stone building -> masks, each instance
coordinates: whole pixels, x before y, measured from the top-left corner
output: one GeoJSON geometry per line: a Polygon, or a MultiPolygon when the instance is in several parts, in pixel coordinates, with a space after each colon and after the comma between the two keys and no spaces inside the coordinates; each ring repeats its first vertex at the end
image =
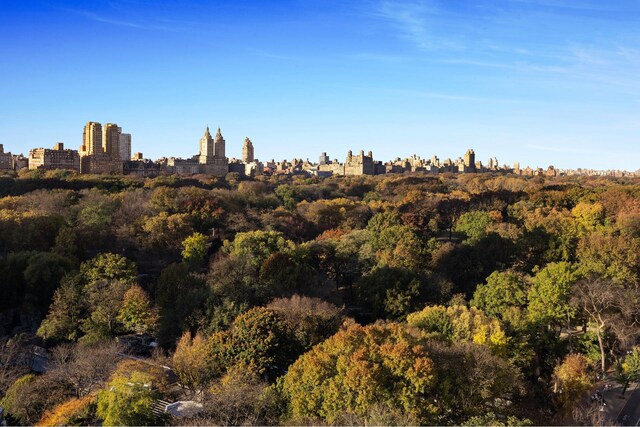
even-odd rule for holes
{"type": "Polygon", "coordinates": [[[120,133],[119,147],[120,153],[120,160],[125,161],[131,160],[132,156],[131,147],[131,134],[125,133],[120,133]]]}
{"type": "Polygon", "coordinates": [[[83,143],[79,151],[80,159],[80,173],[84,173],[98,174],[119,173],[123,173],[123,166],[120,156],[119,142],[120,142],[120,128],[115,124],[107,123],[103,129],[101,124],[97,122],[88,122],[85,126],[83,133],[83,143]]]}
{"type": "Polygon", "coordinates": [[[72,170],[80,173],[80,157],[78,151],[69,149],[64,149],[64,144],[60,142],[55,144],[54,149],[38,148],[30,150],[28,166],[30,170],[37,169],[44,169],[48,170],[61,169],[72,170]]]}
{"type": "Polygon", "coordinates": [[[473,149],[468,149],[465,154],[464,157],[463,162],[463,166],[460,171],[461,172],[472,172],[476,170],[475,154],[473,149]]]}
{"type": "Polygon", "coordinates": [[[13,167],[15,171],[18,171],[22,169],[28,168],[29,164],[29,158],[24,156],[23,154],[19,154],[17,155],[13,155],[13,167]]]}
{"type": "Polygon", "coordinates": [[[329,156],[325,153],[327,152],[322,152],[320,156],[319,157],[319,165],[325,165],[330,163],[330,161],[329,156]]]}
{"type": "Polygon", "coordinates": [[[222,177],[226,175],[229,172],[228,159],[225,155],[225,141],[221,134],[220,128],[218,128],[215,138],[212,138],[207,125],[206,131],[200,141],[200,152],[198,157],[199,165],[199,171],[196,173],[200,173],[222,177]]]}
{"type": "Polygon", "coordinates": [[[347,153],[347,158],[344,165],[344,175],[375,175],[375,168],[372,154],[371,150],[366,157],[363,150],[361,150],[359,155],[353,155],[351,150],[347,153]]]}
{"type": "Polygon", "coordinates": [[[242,161],[247,164],[247,163],[251,163],[255,161],[254,154],[254,148],[252,143],[248,137],[246,137],[244,141],[243,147],[242,150],[242,161]]]}
{"type": "Polygon", "coordinates": [[[14,168],[13,161],[13,157],[11,153],[9,152],[5,153],[4,150],[3,144],[0,144],[0,170],[13,170],[14,168]]]}
{"type": "Polygon", "coordinates": [[[180,175],[194,175],[200,173],[201,167],[202,166],[199,160],[199,156],[195,156],[190,159],[186,159],[171,157],[167,159],[167,163],[166,168],[169,173],[174,173],[180,175]]]}
{"type": "Polygon", "coordinates": [[[156,176],[160,174],[162,170],[162,164],[140,157],[142,158],[137,159],[127,160],[123,162],[123,173],[126,175],[135,175],[141,177],[152,177],[156,176]]]}

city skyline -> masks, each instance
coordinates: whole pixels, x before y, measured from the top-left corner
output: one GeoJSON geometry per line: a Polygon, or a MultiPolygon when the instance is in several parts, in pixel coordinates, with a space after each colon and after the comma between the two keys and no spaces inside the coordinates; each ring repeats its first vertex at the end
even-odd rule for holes
{"type": "Polygon", "coordinates": [[[639,3],[625,0],[612,5],[594,1],[522,0],[509,2],[381,1],[328,3],[293,1],[275,4],[188,1],[180,3],[121,0],[106,2],[24,2],[8,0],[0,5],[6,24],[0,30],[4,43],[0,50],[7,63],[0,71],[5,100],[0,107],[0,143],[15,154],[60,142],[75,150],[82,144],[77,125],[96,118],[108,118],[132,135],[132,151],[142,151],[148,158],[192,156],[204,126],[223,127],[230,157],[240,158],[245,136],[256,145],[256,159],[308,158],[315,161],[320,151],[341,159],[348,148],[364,147],[382,161],[411,155],[457,157],[473,146],[480,161],[496,155],[500,163],[546,167],[638,170],[640,85],[636,78],[640,69],[639,3]]]}

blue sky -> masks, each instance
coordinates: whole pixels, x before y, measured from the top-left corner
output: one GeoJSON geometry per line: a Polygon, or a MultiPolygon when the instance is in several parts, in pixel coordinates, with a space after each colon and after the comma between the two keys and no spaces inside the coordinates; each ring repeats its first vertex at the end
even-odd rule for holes
{"type": "Polygon", "coordinates": [[[222,127],[229,157],[239,156],[245,135],[252,139],[259,160],[299,157],[316,160],[322,150],[343,161],[347,151],[372,150],[376,159],[384,161],[413,154],[457,158],[471,147],[482,162],[495,155],[501,164],[519,161],[524,165],[638,170],[640,154],[640,0],[489,0],[339,1],[303,0],[264,1],[38,0],[0,0],[0,141],[7,151],[27,153],[30,148],[52,146],[57,140],[77,149],[86,121],[115,122],[132,134],[133,148],[151,158],[194,155],[205,126],[222,127]]]}

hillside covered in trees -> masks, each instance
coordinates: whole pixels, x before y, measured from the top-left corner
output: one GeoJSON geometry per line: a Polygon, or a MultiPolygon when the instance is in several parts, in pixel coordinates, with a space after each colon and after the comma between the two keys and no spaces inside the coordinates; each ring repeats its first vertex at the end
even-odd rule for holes
{"type": "Polygon", "coordinates": [[[594,424],[602,414],[589,398],[605,374],[625,387],[640,379],[640,180],[596,178],[529,178],[492,174],[363,176],[319,179],[273,176],[254,179],[164,176],[149,180],[114,176],[88,176],[38,171],[0,178],[0,402],[10,424],[66,425],[333,424],[435,425],[594,424]],[[189,410],[177,416],[157,410],[158,402],[189,402],[189,410]],[[129,343],[146,337],[154,342],[140,350],[129,343]]]}

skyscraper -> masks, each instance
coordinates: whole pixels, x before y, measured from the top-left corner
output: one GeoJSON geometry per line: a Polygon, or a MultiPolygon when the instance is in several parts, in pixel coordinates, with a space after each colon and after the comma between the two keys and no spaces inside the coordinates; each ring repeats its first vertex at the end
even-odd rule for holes
{"type": "Polygon", "coordinates": [[[119,143],[120,147],[120,160],[125,161],[131,160],[131,134],[125,133],[120,133],[120,139],[119,143]]]}
{"type": "Polygon", "coordinates": [[[468,149],[465,154],[464,157],[464,163],[465,171],[471,171],[475,170],[475,154],[473,150],[474,149],[468,149]]]}
{"type": "Polygon", "coordinates": [[[199,163],[198,169],[199,173],[215,175],[216,176],[225,176],[229,171],[228,160],[225,156],[225,141],[219,128],[214,140],[211,136],[208,125],[203,136],[200,140],[200,151],[197,162],[199,163]]]}
{"type": "Polygon", "coordinates": [[[221,132],[220,128],[218,128],[214,141],[214,157],[215,157],[220,159],[225,158],[225,141],[221,134],[221,132]]]}
{"type": "Polygon", "coordinates": [[[214,157],[214,142],[209,130],[208,125],[203,136],[200,140],[200,152],[199,154],[200,158],[199,160],[201,164],[206,164],[210,163],[210,159],[214,157]]]}
{"type": "Polygon", "coordinates": [[[87,173],[97,174],[110,173],[122,173],[123,167],[120,157],[119,142],[120,128],[115,124],[107,123],[104,128],[104,132],[101,124],[97,122],[89,122],[84,126],[83,137],[83,142],[79,152],[80,158],[80,173],[87,173]]]}
{"type": "Polygon", "coordinates": [[[103,153],[102,131],[102,127],[100,123],[96,122],[89,122],[84,126],[83,138],[83,142],[80,151],[80,156],[93,155],[98,155],[103,153]]]}
{"type": "Polygon", "coordinates": [[[105,154],[112,160],[120,160],[120,134],[121,128],[118,127],[117,124],[107,123],[103,128],[103,146],[105,154]]]}
{"type": "Polygon", "coordinates": [[[243,147],[242,150],[242,161],[245,163],[250,163],[254,161],[254,148],[252,143],[248,137],[246,137],[244,141],[243,147]]]}

